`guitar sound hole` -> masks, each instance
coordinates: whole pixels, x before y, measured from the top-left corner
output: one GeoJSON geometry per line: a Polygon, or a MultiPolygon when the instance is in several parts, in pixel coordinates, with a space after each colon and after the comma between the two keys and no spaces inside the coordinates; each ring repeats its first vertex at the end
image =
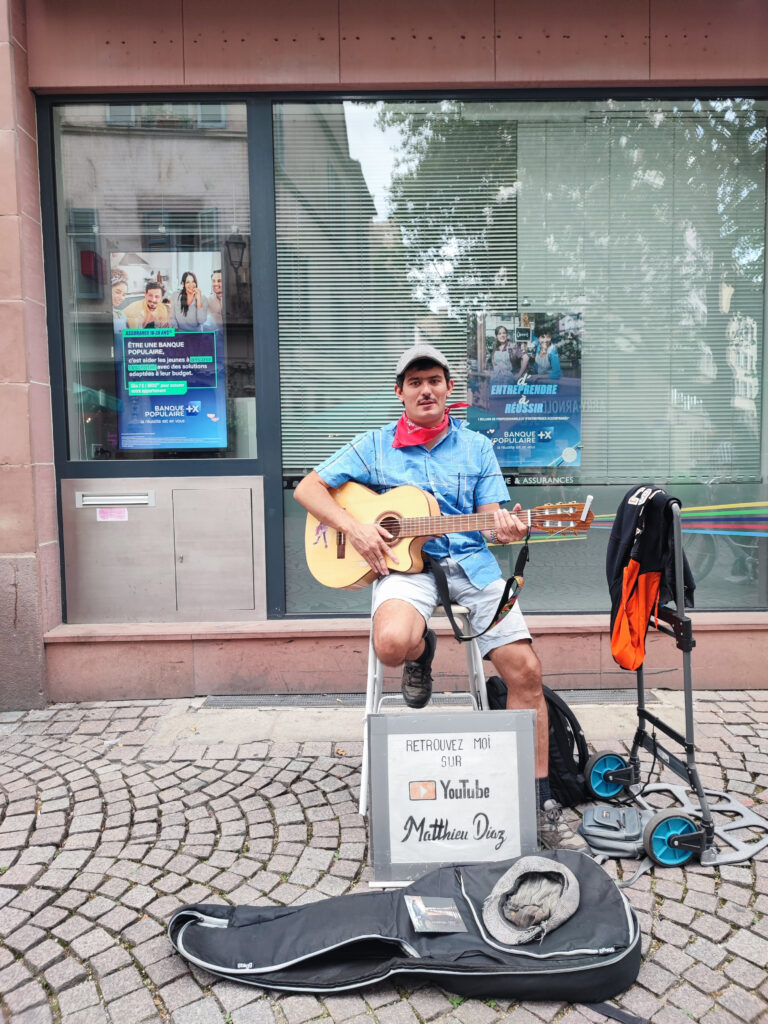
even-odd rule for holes
{"type": "Polygon", "coordinates": [[[378,521],[379,525],[381,526],[391,534],[393,539],[393,543],[398,540],[400,533],[400,520],[396,517],[392,515],[386,515],[378,521]]]}

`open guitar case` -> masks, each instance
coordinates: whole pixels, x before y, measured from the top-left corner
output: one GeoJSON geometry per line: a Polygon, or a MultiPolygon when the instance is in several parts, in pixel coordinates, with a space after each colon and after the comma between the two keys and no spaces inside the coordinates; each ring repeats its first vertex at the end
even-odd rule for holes
{"type": "Polygon", "coordinates": [[[605,871],[586,855],[570,851],[553,851],[511,861],[440,867],[402,889],[345,895],[299,906],[236,907],[221,905],[195,905],[178,909],[168,923],[172,946],[187,960],[216,975],[265,988],[295,992],[337,993],[390,980],[434,984],[465,997],[554,1000],[595,1003],[624,991],[637,978],[641,957],[641,934],[633,908],[605,871]],[[550,922],[517,930],[511,944],[506,933],[513,930],[497,913],[499,894],[543,879],[547,885],[570,879],[552,902],[556,909],[550,922]],[[409,912],[407,896],[452,904],[466,931],[418,931],[409,912]],[[553,923],[569,903],[567,919],[553,923]],[[531,875],[530,863],[535,863],[538,875],[531,875]]]}

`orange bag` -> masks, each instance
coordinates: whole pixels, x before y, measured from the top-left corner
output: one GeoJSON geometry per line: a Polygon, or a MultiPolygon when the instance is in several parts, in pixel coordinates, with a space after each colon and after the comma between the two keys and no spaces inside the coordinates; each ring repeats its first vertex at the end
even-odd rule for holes
{"type": "Polygon", "coordinates": [[[645,639],[651,615],[658,606],[661,575],[660,571],[641,572],[641,564],[636,560],[631,558],[624,569],[621,599],[616,615],[611,636],[611,652],[614,659],[621,667],[634,671],[643,664],[645,656],[645,639]]]}

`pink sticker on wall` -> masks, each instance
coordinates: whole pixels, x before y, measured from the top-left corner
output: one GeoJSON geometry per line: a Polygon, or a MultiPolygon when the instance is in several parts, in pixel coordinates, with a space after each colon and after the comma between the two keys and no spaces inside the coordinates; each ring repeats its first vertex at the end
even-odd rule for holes
{"type": "Polygon", "coordinates": [[[128,507],[104,507],[102,508],[97,508],[97,521],[101,522],[120,521],[128,521],[128,507]]]}

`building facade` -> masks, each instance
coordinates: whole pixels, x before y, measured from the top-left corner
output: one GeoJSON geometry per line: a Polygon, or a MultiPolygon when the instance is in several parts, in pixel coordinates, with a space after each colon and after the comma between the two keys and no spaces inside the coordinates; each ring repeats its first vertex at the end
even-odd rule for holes
{"type": "MultiPolygon", "coordinates": [[[[303,512],[291,497],[297,479],[348,438],[399,414],[392,388],[396,357],[416,340],[437,344],[452,360],[460,417],[492,438],[514,499],[531,509],[594,495],[595,523],[586,536],[537,538],[523,601],[550,682],[573,688],[634,684],[610,659],[604,554],[613,515],[626,490],[652,481],[682,500],[685,547],[697,581],[695,677],[700,686],[765,686],[761,665],[768,652],[768,506],[764,387],[767,60],[761,46],[768,10],[760,0],[721,4],[487,2],[376,6],[368,2],[231,5],[217,12],[195,0],[157,6],[5,0],[0,21],[0,307],[0,413],[4,427],[0,475],[0,708],[56,701],[237,692],[354,691],[364,687],[368,592],[322,588],[306,570],[303,512]]],[[[664,637],[650,638],[649,679],[673,686],[679,654],[664,637]]],[[[459,679],[463,657],[446,637],[435,662],[446,688],[459,679]]],[[[516,552],[504,549],[499,560],[510,574],[516,552]]]]}

